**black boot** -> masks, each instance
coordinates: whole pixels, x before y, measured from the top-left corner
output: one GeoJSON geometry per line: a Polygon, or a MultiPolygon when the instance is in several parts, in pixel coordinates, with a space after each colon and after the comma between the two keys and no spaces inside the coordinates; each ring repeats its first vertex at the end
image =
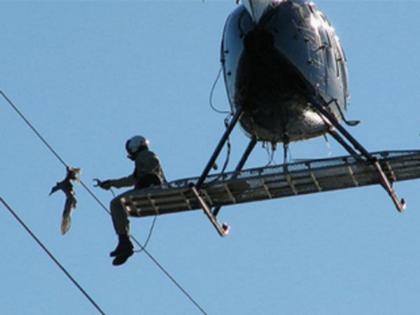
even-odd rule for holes
{"type": "Polygon", "coordinates": [[[113,265],[120,265],[124,263],[133,253],[133,246],[128,236],[128,235],[123,234],[125,235],[118,235],[119,237],[119,241],[118,245],[114,251],[110,253],[111,258],[112,257],[116,257],[113,261],[113,265]]]}

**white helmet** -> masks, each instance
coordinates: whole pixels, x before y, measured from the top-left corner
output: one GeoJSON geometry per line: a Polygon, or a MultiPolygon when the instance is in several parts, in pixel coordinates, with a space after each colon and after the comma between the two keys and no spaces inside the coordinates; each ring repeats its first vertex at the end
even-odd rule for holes
{"type": "Polygon", "coordinates": [[[127,151],[130,154],[128,155],[133,155],[137,152],[138,152],[141,147],[145,147],[148,148],[149,144],[149,140],[142,136],[140,136],[139,135],[131,138],[127,141],[125,146],[127,151]]]}

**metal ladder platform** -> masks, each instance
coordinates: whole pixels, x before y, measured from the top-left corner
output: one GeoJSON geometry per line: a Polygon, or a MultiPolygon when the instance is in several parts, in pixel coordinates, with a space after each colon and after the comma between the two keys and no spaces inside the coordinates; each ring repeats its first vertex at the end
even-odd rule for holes
{"type": "MultiPolygon", "coordinates": [[[[133,216],[142,217],[154,215],[168,214],[192,210],[203,209],[199,199],[203,198],[208,207],[225,206],[270,199],[280,198],[371,185],[380,184],[380,179],[377,171],[373,165],[350,156],[343,156],[334,158],[310,160],[293,163],[244,170],[238,173],[233,172],[208,176],[199,191],[201,198],[197,198],[197,190],[193,187],[198,182],[198,177],[175,180],[161,187],[153,187],[124,194],[121,200],[123,207],[133,216]]],[[[391,182],[416,179],[420,178],[420,150],[412,150],[410,151],[387,151],[377,152],[372,154],[379,162],[391,182]]]]}

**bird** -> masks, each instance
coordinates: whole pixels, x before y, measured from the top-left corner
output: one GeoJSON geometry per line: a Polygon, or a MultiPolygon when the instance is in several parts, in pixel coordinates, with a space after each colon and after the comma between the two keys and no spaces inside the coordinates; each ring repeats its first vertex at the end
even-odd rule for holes
{"type": "Polygon", "coordinates": [[[61,230],[62,235],[68,232],[71,226],[71,218],[72,210],[76,208],[77,202],[76,196],[73,185],[72,181],[80,181],[80,168],[74,168],[67,166],[66,169],[67,173],[65,178],[61,181],[56,183],[56,185],[51,189],[50,196],[54,193],[59,190],[63,191],[66,196],[66,200],[65,203],[62,217],[61,230]]]}

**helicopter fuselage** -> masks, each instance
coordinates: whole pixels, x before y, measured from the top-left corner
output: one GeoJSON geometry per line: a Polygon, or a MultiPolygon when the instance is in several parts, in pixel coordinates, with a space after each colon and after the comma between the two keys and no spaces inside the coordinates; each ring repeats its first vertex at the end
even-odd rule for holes
{"type": "Polygon", "coordinates": [[[341,46],[335,31],[324,15],[312,3],[302,0],[286,0],[273,3],[257,21],[245,6],[238,7],[228,18],[225,25],[222,43],[221,57],[226,88],[233,112],[242,110],[243,114],[240,121],[241,126],[249,136],[272,143],[297,141],[319,136],[327,132],[327,126],[317,111],[313,109],[308,98],[309,93],[317,93],[326,101],[332,114],[339,120],[347,107],[348,95],[346,60],[341,46]]]}

